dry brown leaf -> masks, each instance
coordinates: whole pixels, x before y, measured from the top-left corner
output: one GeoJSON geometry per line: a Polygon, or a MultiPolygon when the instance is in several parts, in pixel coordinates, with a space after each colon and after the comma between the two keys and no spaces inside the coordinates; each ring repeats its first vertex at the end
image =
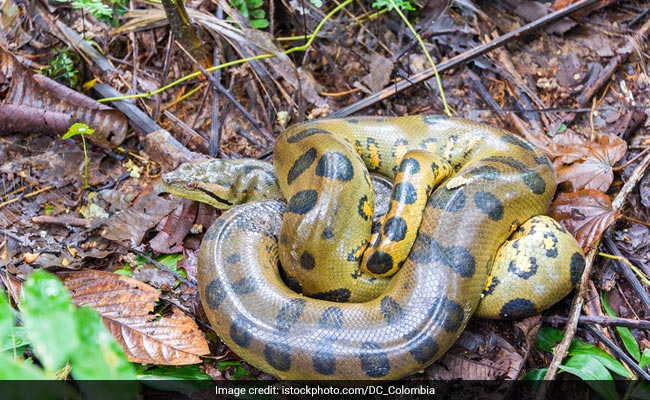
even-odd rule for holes
{"type": "Polygon", "coordinates": [[[610,199],[600,191],[592,189],[571,193],[561,193],[551,205],[549,209],[549,215],[559,222],[574,236],[585,252],[589,251],[593,244],[602,234],[616,219],[620,217],[620,214],[612,208],[610,199]]]}
{"type": "Polygon", "coordinates": [[[562,155],[553,160],[558,177],[558,183],[566,182],[571,185],[573,191],[584,189],[595,189],[605,193],[613,181],[613,173],[612,166],[622,158],[628,147],[625,141],[613,135],[600,135],[595,141],[590,141],[578,135],[561,135],[562,139],[558,139],[562,155]]]}
{"type": "Polygon", "coordinates": [[[145,364],[168,365],[187,365],[201,362],[200,357],[209,353],[208,345],[202,333],[192,319],[174,307],[172,316],[161,316],[153,313],[154,305],[159,299],[159,291],[149,285],[125,276],[103,271],[84,269],[84,270],[65,272],[58,274],[70,292],[75,303],[80,306],[89,306],[98,311],[106,325],[125,351],[130,361],[145,364]]]}
{"type": "Polygon", "coordinates": [[[4,108],[0,114],[0,118],[5,118],[0,126],[0,133],[6,130],[29,128],[29,132],[35,131],[59,135],[63,134],[73,122],[82,122],[95,128],[94,134],[87,136],[90,141],[111,149],[116,147],[124,140],[128,127],[128,120],[121,112],[99,103],[81,93],[77,92],[42,75],[35,73],[20,63],[12,53],[0,46],[0,82],[9,88],[3,98],[4,105],[21,106],[20,113],[15,112],[15,107],[4,108]],[[22,121],[8,121],[12,118],[26,118],[22,121]]]}
{"type": "Polygon", "coordinates": [[[180,200],[176,199],[170,200],[160,197],[157,192],[142,197],[138,202],[127,209],[108,218],[105,223],[105,228],[101,233],[104,238],[120,243],[127,247],[137,247],[142,241],[144,236],[148,230],[154,227],[166,216],[179,206],[180,200]]]}

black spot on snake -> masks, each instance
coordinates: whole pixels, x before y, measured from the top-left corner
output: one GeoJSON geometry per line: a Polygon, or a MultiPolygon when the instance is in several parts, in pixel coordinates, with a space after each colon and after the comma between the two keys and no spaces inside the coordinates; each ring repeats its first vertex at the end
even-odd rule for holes
{"type": "Polygon", "coordinates": [[[263,354],[267,363],[277,370],[282,371],[286,371],[290,369],[291,363],[291,350],[290,346],[286,343],[282,341],[276,341],[272,342],[269,342],[265,347],[263,354]]]}
{"type": "Polygon", "coordinates": [[[229,264],[235,264],[241,261],[241,255],[238,253],[232,253],[226,257],[226,262],[229,264]]]}
{"type": "Polygon", "coordinates": [[[301,130],[301,131],[291,136],[286,139],[288,143],[295,143],[300,141],[310,136],[318,134],[324,134],[331,135],[331,132],[324,130],[316,128],[309,128],[307,129],[301,130]]]}
{"type": "Polygon", "coordinates": [[[394,185],[393,191],[391,195],[391,199],[404,204],[412,204],[416,202],[417,198],[417,192],[414,186],[409,182],[403,181],[398,183],[394,185]]]}
{"type": "Polygon", "coordinates": [[[572,285],[575,286],[581,278],[585,265],[585,260],[583,255],[576,251],[571,257],[570,268],[570,277],[572,285]]]}
{"type": "Polygon", "coordinates": [[[233,321],[230,328],[229,335],[232,340],[239,346],[243,348],[247,348],[250,344],[252,337],[250,333],[254,326],[253,322],[248,319],[245,315],[239,314],[233,321]]]}
{"type": "Polygon", "coordinates": [[[474,275],[476,268],[475,260],[472,254],[466,248],[459,246],[453,246],[445,247],[433,238],[428,236],[418,234],[414,247],[411,252],[410,257],[417,261],[432,262],[437,261],[442,263],[464,278],[468,278],[474,275]]]}
{"type": "Polygon", "coordinates": [[[499,313],[502,318],[514,318],[526,316],[531,315],[536,313],[536,308],[534,303],[526,299],[518,298],[511,300],[504,304],[499,313]]]}
{"type": "Polygon", "coordinates": [[[403,316],[403,310],[399,303],[389,296],[382,297],[380,304],[381,310],[385,320],[389,324],[399,323],[403,316]]]}
{"type": "Polygon", "coordinates": [[[276,329],[281,332],[287,332],[297,323],[300,318],[305,307],[306,301],[303,299],[293,299],[285,304],[278,313],[276,317],[276,329]]]}
{"type": "Polygon", "coordinates": [[[501,136],[501,140],[504,142],[516,145],[527,150],[535,150],[535,149],[531,144],[524,140],[518,137],[518,136],[506,134],[506,135],[501,136]]]}
{"type": "Polygon", "coordinates": [[[426,116],[422,116],[422,121],[427,124],[430,125],[435,125],[439,123],[440,121],[444,121],[449,119],[449,117],[445,116],[444,116],[424,115],[426,116]]]}
{"type": "Polygon", "coordinates": [[[536,274],[539,267],[537,263],[536,257],[528,257],[528,261],[524,264],[528,267],[521,270],[517,264],[517,260],[511,260],[508,267],[508,271],[523,279],[528,279],[536,274]]]}
{"type": "Polygon", "coordinates": [[[373,253],[367,261],[366,266],[370,272],[380,275],[387,272],[391,270],[393,266],[393,259],[391,255],[385,252],[378,251],[373,253]]]}
{"type": "Polygon", "coordinates": [[[501,220],[503,218],[504,208],[500,200],[493,194],[489,192],[485,191],[477,191],[474,195],[474,202],[477,207],[492,220],[497,221],[501,220]]]}
{"type": "Polygon", "coordinates": [[[312,165],[315,160],[317,152],[315,148],[312,147],[303,154],[297,159],[289,170],[287,174],[287,184],[290,185],[305,171],[312,165]]]}
{"type": "Polygon", "coordinates": [[[530,171],[523,174],[522,178],[527,187],[530,189],[532,193],[537,194],[541,194],[545,193],[546,189],[546,184],[542,178],[536,171],[530,171]]]}
{"type": "Polygon", "coordinates": [[[245,277],[233,283],[232,282],[231,287],[236,294],[240,295],[244,295],[252,293],[256,290],[258,285],[256,279],[252,277],[245,277]]]}
{"type": "Polygon", "coordinates": [[[347,117],[346,122],[353,124],[358,124],[359,122],[359,120],[354,118],[348,118],[347,117]]]}
{"type": "Polygon", "coordinates": [[[358,207],[358,213],[364,220],[368,220],[370,217],[366,212],[366,207],[368,203],[368,197],[367,195],[363,195],[359,200],[358,207]]]}
{"type": "Polygon", "coordinates": [[[351,295],[351,291],[346,288],[335,289],[330,291],[317,293],[312,296],[316,298],[329,301],[338,302],[345,302],[349,301],[351,295]]]}
{"type": "Polygon", "coordinates": [[[330,227],[325,227],[321,236],[323,239],[328,240],[332,239],[334,236],[334,235],[330,227]]]}
{"type": "Polygon", "coordinates": [[[506,156],[491,156],[482,159],[481,162],[490,162],[503,164],[509,166],[513,169],[519,172],[525,172],[529,169],[525,164],[518,160],[512,157],[506,156]]]}
{"type": "Polygon", "coordinates": [[[325,340],[318,344],[318,349],[312,358],[313,367],[315,371],[323,375],[333,375],[336,371],[336,359],[331,348],[331,340],[325,340]]]}
{"type": "Polygon", "coordinates": [[[300,257],[300,258],[299,262],[301,267],[306,270],[312,270],[315,266],[315,260],[313,255],[307,251],[304,251],[300,257]]]}
{"type": "Polygon", "coordinates": [[[352,164],[349,158],[341,152],[328,152],[323,154],[318,161],[315,171],[316,175],[321,177],[339,180],[340,181],[348,181],[352,179],[354,175],[354,172],[352,164]]]}
{"type": "Polygon", "coordinates": [[[340,329],[343,325],[343,311],[338,307],[334,306],[330,306],[323,311],[319,319],[319,328],[326,330],[336,330],[340,329]]]}
{"type": "Polygon", "coordinates": [[[386,222],[383,228],[383,232],[385,237],[392,241],[397,242],[403,240],[405,236],[407,229],[407,224],[405,220],[399,217],[390,217],[386,222]]]}
{"type": "Polygon", "coordinates": [[[410,353],[414,358],[417,361],[421,364],[427,363],[435,357],[438,352],[439,347],[435,339],[420,331],[415,330],[404,336],[410,353]]]}
{"type": "Polygon", "coordinates": [[[380,378],[390,373],[391,366],[388,357],[379,344],[372,342],[365,342],[361,347],[359,356],[361,363],[361,368],[366,375],[372,378],[380,378]]]}
{"type": "Polygon", "coordinates": [[[421,167],[420,164],[415,158],[407,157],[402,160],[400,164],[399,171],[406,174],[416,174],[420,171],[421,167]]]}
{"type": "Polygon", "coordinates": [[[309,189],[311,190],[303,190],[296,193],[292,197],[288,202],[285,212],[288,212],[297,214],[302,215],[307,213],[314,208],[318,199],[318,191],[309,189]]]}
{"type": "Polygon", "coordinates": [[[206,301],[210,309],[217,310],[226,297],[226,293],[220,280],[214,280],[209,283],[206,286],[204,294],[206,301]]]}
{"type": "Polygon", "coordinates": [[[450,190],[446,187],[443,187],[435,193],[435,195],[430,197],[427,206],[429,206],[451,212],[456,212],[461,210],[464,208],[466,201],[466,197],[463,190],[455,189],[450,190]]]}
{"type": "Polygon", "coordinates": [[[492,166],[488,165],[481,165],[472,168],[466,171],[466,174],[480,177],[485,180],[489,181],[493,181],[497,179],[501,175],[500,171],[496,168],[492,166]]]}
{"type": "Polygon", "coordinates": [[[432,305],[429,310],[429,314],[434,322],[438,325],[443,327],[447,332],[457,332],[463,324],[465,317],[464,309],[461,305],[445,297],[436,297],[432,299],[432,305]]]}

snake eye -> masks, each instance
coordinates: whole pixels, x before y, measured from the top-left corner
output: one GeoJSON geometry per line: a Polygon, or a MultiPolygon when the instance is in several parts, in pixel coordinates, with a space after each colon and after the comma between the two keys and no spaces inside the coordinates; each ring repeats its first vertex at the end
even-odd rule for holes
{"type": "Polygon", "coordinates": [[[192,190],[190,189],[194,189],[197,185],[197,182],[195,180],[191,179],[185,183],[186,188],[192,190]]]}

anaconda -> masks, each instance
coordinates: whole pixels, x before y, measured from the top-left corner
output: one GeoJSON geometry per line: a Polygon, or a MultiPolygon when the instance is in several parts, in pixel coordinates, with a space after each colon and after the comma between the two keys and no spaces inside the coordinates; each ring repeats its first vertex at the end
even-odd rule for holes
{"type": "Polygon", "coordinates": [[[455,341],[472,315],[492,318],[521,316],[541,311],[566,295],[574,286],[584,266],[584,256],[574,239],[552,219],[538,216],[545,212],[556,189],[556,178],[549,160],[529,143],[509,132],[466,120],[434,116],[392,117],[317,121],[292,126],[278,136],[274,153],[274,166],[257,160],[215,161],[186,165],[162,177],[170,193],[227,209],[207,231],[200,249],[198,278],[202,302],[212,326],[227,345],[249,363],[277,377],[289,379],[395,379],[420,371],[446,352],[455,341]],[[373,226],[373,195],[369,171],[395,180],[388,214],[373,226]]]}

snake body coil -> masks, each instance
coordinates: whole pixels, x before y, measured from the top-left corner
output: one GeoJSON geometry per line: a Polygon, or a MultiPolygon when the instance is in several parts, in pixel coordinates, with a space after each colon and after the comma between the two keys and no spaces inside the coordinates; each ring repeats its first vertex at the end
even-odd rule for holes
{"type": "Polygon", "coordinates": [[[556,188],[555,174],[547,158],[525,141],[509,133],[467,120],[431,116],[327,120],[293,126],[278,136],[275,151],[275,171],[267,164],[252,160],[188,165],[163,177],[170,192],[225,208],[244,203],[223,213],[205,235],[199,257],[199,287],[205,311],[217,333],[229,347],[249,363],[282,379],[395,379],[420,371],[446,352],[462,332],[470,316],[507,317],[536,313],[568,294],[584,267],[584,258],[573,238],[551,219],[530,219],[545,212],[556,188]],[[372,223],[373,197],[369,175],[366,169],[392,178],[398,175],[391,199],[391,209],[378,227],[372,223]],[[378,278],[362,272],[358,265],[371,241],[371,230],[390,246],[372,250],[380,256],[367,256],[369,268],[381,272],[400,268],[392,278],[378,278]],[[438,182],[422,191],[401,175],[426,169],[433,170],[438,182]],[[404,240],[414,241],[404,261],[393,261],[392,246],[404,240]],[[433,157],[411,162],[411,150],[424,150],[433,157]],[[420,210],[409,208],[420,201],[420,210]]]}

